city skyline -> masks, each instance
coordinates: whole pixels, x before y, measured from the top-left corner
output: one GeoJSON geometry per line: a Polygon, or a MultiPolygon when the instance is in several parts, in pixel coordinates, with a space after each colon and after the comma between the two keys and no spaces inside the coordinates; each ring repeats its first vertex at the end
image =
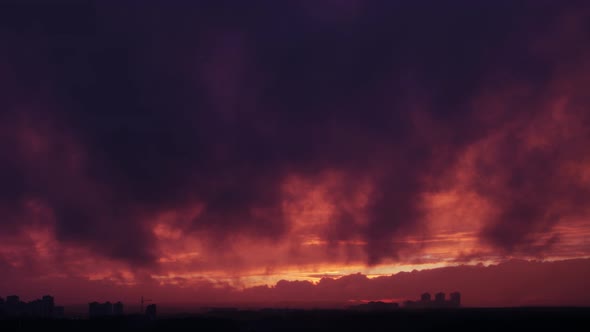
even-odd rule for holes
{"type": "MultiPolygon", "coordinates": [[[[66,312],[64,306],[56,306],[52,295],[45,295],[40,299],[28,302],[21,301],[19,295],[8,295],[5,300],[0,296],[0,319],[6,318],[53,319],[63,319],[80,318],[80,312],[66,312]]],[[[377,312],[404,309],[410,310],[417,309],[456,309],[461,308],[461,293],[456,291],[449,294],[448,300],[444,292],[437,292],[432,300],[430,293],[423,293],[418,301],[410,300],[405,300],[402,304],[390,301],[369,301],[360,304],[338,308],[334,307],[325,309],[334,309],[358,311],[372,311],[377,312]]],[[[153,303],[147,304],[144,309],[144,297],[142,296],[139,311],[130,310],[125,311],[125,305],[120,301],[115,302],[107,301],[103,303],[95,301],[88,303],[88,311],[84,318],[91,319],[99,319],[122,318],[132,316],[143,315],[149,320],[155,320],[157,316],[157,305],[153,303]]],[[[235,313],[241,310],[268,312],[276,309],[280,311],[291,312],[295,310],[302,310],[306,308],[294,306],[285,308],[253,307],[215,307],[195,309],[184,308],[184,313],[190,314],[215,313],[235,313]]],[[[154,302],[150,300],[146,302],[154,302]]]]}
{"type": "MultiPolygon", "coordinates": [[[[336,277],[323,276],[317,281],[282,280],[273,285],[264,285],[240,288],[212,282],[186,285],[178,290],[178,286],[160,285],[154,283],[135,285],[113,285],[102,281],[62,284],[63,280],[57,279],[51,287],[51,294],[58,294],[62,304],[76,307],[78,312],[87,310],[88,298],[97,303],[108,302],[114,303],[119,301],[125,303],[131,312],[143,311],[140,300],[147,294],[145,305],[155,301],[175,310],[213,306],[263,307],[276,306],[291,306],[305,308],[344,308],[350,305],[383,301],[403,303],[407,300],[413,300],[416,296],[435,288],[436,292],[451,293],[459,290],[463,295],[461,301],[462,307],[550,306],[588,306],[590,302],[587,287],[587,276],[590,272],[590,258],[566,261],[544,262],[534,262],[513,260],[501,264],[488,266],[478,265],[466,265],[427,270],[407,272],[370,278],[362,274],[354,274],[336,277]]],[[[38,289],[29,285],[22,289],[12,288],[13,293],[21,294],[24,300],[33,300],[46,284],[38,284],[38,289]]],[[[10,282],[0,285],[0,294],[9,293],[2,290],[12,287],[10,282]]],[[[431,293],[433,301],[435,293],[431,293]]]]}

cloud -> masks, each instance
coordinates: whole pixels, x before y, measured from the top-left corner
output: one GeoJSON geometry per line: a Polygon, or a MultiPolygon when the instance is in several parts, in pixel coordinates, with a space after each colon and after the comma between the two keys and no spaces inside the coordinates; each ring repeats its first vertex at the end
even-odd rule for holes
{"type": "MultiPolygon", "coordinates": [[[[460,291],[462,295],[462,305],[469,307],[494,307],[543,305],[554,306],[587,306],[590,299],[585,282],[590,274],[590,263],[588,259],[549,262],[514,260],[496,265],[466,265],[400,273],[372,278],[362,274],[354,274],[338,277],[324,277],[316,281],[292,281],[282,280],[273,285],[268,285],[238,288],[226,283],[199,278],[175,280],[171,283],[161,283],[153,279],[147,279],[132,285],[118,284],[112,280],[105,279],[89,280],[82,278],[33,278],[19,274],[19,270],[12,270],[13,274],[6,274],[7,278],[0,291],[6,294],[8,289],[26,299],[33,299],[49,291],[59,304],[79,304],[94,300],[106,301],[121,300],[126,303],[135,303],[140,296],[148,296],[161,305],[163,311],[170,310],[175,306],[183,305],[184,310],[193,306],[210,306],[214,305],[239,306],[342,307],[361,301],[384,300],[404,301],[415,300],[424,292],[447,292],[460,291]],[[25,278],[28,282],[26,286],[16,278],[25,278]]],[[[6,266],[1,265],[2,271],[7,273],[6,266]]]]}
{"type": "Polygon", "coordinates": [[[0,164],[0,228],[18,238],[32,224],[33,214],[54,233],[58,246],[89,249],[94,255],[129,264],[131,268],[159,270],[175,250],[212,258],[202,264],[214,270],[236,264],[244,269],[278,266],[288,257],[298,264],[361,261],[369,265],[404,259],[409,237],[429,238],[436,222],[424,197],[449,192],[468,197],[459,203],[484,203],[489,209],[469,220],[482,245],[491,245],[508,255],[550,250],[561,237],[553,230],[568,219],[586,216],[588,161],[583,150],[588,141],[587,93],[583,87],[588,73],[587,50],[580,41],[589,35],[583,19],[589,10],[584,2],[530,4],[457,2],[457,6],[349,2],[332,12],[325,3],[246,5],[229,1],[230,7],[208,2],[183,6],[147,2],[139,8],[131,4],[65,4],[57,6],[3,4],[0,33],[6,40],[0,61],[2,97],[0,164]],[[274,245],[281,256],[243,257],[242,252],[256,247],[251,242],[274,245]],[[308,249],[303,243],[319,243],[324,253],[308,253],[299,261],[296,254],[308,249]],[[302,206],[323,214],[312,226],[302,206]],[[164,239],[165,229],[183,236],[164,239]],[[231,264],[223,263],[222,257],[235,257],[231,264]]]}

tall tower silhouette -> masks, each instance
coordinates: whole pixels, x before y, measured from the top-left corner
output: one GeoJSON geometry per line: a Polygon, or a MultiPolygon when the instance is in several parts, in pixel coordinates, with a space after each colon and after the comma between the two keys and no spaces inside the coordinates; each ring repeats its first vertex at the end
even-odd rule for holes
{"type": "Polygon", "coordinates": [[[150,302],[153,300],[149,299],[144,299],[144,296],[141,296],[140,307],[140,314],[144,314],[144,303],[146,302],[150,302]]]}

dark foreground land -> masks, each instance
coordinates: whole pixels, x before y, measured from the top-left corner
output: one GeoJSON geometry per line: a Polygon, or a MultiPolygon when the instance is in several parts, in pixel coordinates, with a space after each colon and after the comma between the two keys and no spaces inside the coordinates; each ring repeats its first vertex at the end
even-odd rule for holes
{"type": "Polygon", "coordinates": [[[157,331],[333,331],[515,331],[590,331],[590,308],[508,308],[504,309],[403,310],[387,312],[362,312],[319,310],[300,311],[238,312],[197,315],[193,316],[161,318],[153,321],[133,316],[109,319],[89,320],[42,320],[8,319],[0,320],[0,331],[157,331]]]}

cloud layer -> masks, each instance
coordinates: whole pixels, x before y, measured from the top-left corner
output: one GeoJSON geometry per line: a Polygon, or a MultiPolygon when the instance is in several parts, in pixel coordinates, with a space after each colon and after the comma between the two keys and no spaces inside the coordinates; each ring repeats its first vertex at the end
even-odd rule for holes
{"type": "MultiPolygon", "coordinates": [[[[16,268],[11,275],[7,275],[4,285],[21,296],[24,300],[33,299],[49,292],[57,296],[56,301],[61,304],[71,305],[84,304],[91,300],[104,301],[124,301],[129,311],[133,312],[140,296],[145,295],[156,300],[166,313],[176,310],[199,309],[203,306],[272,307],[323,308],[340,308],[369,301],[393,301],[402,304],[407,300],[417,300],[423,292],[434,294],[441,291],[447,294],[456,291],[461,291],[463,305],[467,307],[548,306],[588,306],[590,298],[586,285],[590,270],[589,259],[579,259],[550,262],[513,260],[496,265],[466,265],[400,273],[371,278],[359,273],[333,277],[322,277],[312,281],[292,281],[282,280],[270,285],[236,288],[224,282],[201,279],[190,279],[178,278],[175,284],[160,284],[155,280],[145,280],[136,285],[118,285],[105,280],[90,280],[79,278],[62,278],[56,277],[36,279],[23,276],[29,282],[23,286],[23,277],[16,268]]],[[[70,313],[76,310],[75,305],[68,308],[70,313]]],[[[82,312],[88,309],[84,305],[82,312]]]]}
{"type": "Polygon", "coordinates": [[[377,265],[389,262],[448,261],[491,256],[587,257],[589,247],[575,235],[588,233],[587,208],[590,199],[589,118],[590,49],[585,45],[590,34],[588,5],[585,1],[555,2],[549,1],[476,3],[471,1],[409,3],[393,1],[308,1],[286,4],[273,1],[201,1],[197,4],[67,2],[51,5],[9,0],[0,7],[0,160],[0,230],[4,241],[0,254],[12,266],[35,266],[41,274],[62,273],[88,277],[93,274],[85,256],[104,262],[103,271],[122,265],[129,271],[168,276],[192,273],[239,275],[244,271],[263,268],[270,274],[300,266],[377,265]],[[58,272],[43,267],[42,260],[65,262],[58,272]]]}

